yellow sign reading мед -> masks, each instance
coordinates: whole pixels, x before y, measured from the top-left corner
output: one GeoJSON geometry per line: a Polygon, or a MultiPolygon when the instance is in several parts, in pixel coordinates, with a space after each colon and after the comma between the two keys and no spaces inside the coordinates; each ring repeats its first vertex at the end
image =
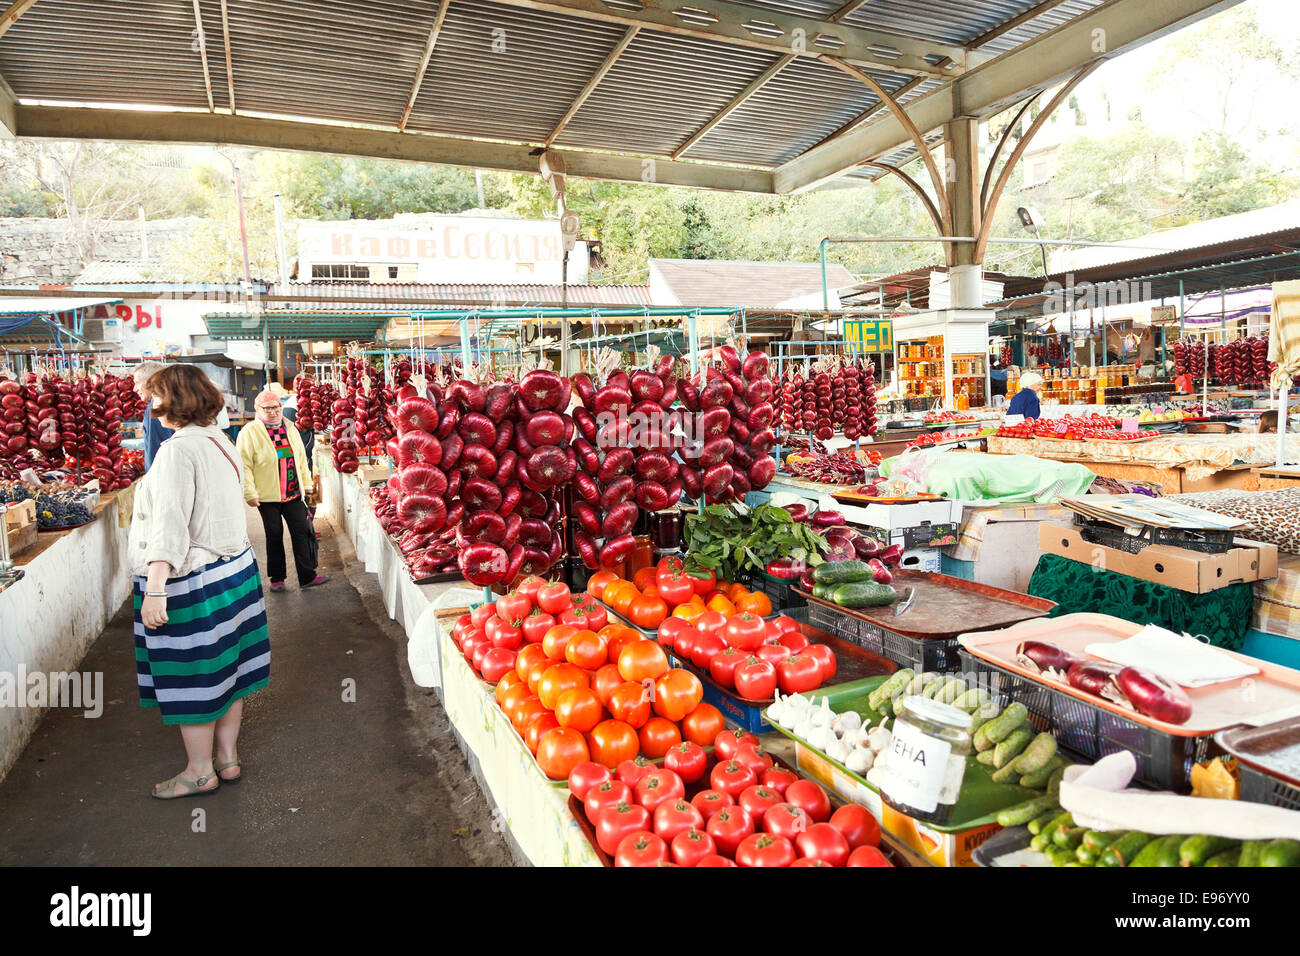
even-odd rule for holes
{"type": "Polygon", "coordinates": [[[893,351],[892,323],[890,320],[848,320],[843,323],[848,351],[878,352],[893,351]]]}

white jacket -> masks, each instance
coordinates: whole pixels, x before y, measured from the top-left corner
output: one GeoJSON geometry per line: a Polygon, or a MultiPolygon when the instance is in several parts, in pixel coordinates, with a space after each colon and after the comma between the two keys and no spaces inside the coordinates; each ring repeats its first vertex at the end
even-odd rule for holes
{"type": "Polygon", "coordinates": [[[169,577],[182,577],[221,557],[238,555],[250,546],[247,530],[240,456],[225,435],[215,426],[190,425],[178,430],[161,445],[152,466],[137,487],[128,544],[129,564],[132,575],[147,575],[149,562],[165,561],[173,568],[169,577]]]}

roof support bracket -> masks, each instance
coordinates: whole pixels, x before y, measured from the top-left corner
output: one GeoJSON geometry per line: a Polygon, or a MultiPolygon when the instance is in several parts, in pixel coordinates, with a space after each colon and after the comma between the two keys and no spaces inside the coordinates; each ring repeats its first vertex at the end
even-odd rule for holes
{"type": "Polygon", "coordinates": [[[416,101],[449,7],[450,0],[441,0],[438,7],[421,59],[420,65],[417,71],[400,120],[397,128],[404,131],[408,122],[416,101]]]}
{"type": "Polygon", "coordinates": [[[192,0],[196,26],[195,35],[201,60],[209,113],[215,111],[213,92],[206,43],[206,39],[199,0],[192,0]]]}

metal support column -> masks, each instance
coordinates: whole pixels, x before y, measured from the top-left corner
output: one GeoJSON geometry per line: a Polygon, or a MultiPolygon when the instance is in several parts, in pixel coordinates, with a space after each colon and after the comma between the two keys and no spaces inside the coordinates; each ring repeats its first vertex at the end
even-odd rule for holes
{"type": "Polygon", "coordinates": [[[699,343],[697,319],[699,314],[693,310],[688,317],[688,343],[690,351],[690,362],[692,374],[699,371],[699,343]]]}

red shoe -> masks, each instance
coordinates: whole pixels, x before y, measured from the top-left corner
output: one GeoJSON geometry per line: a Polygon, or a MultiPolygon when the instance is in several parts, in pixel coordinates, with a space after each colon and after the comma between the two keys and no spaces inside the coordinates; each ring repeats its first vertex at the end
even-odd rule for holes
{"type": "Polygon", "coordinates": [[[318,575],[312,580],[300,586],[303,589],[314,587],[322,585],[328,582],[331,578],[327,576],[318,575]]]}
{"type": "Polygon", "coordinates": [[[286,590],[284,581],[272,581],[269,586],[269,590],[275,592],[283,592],[286,590]]]}

